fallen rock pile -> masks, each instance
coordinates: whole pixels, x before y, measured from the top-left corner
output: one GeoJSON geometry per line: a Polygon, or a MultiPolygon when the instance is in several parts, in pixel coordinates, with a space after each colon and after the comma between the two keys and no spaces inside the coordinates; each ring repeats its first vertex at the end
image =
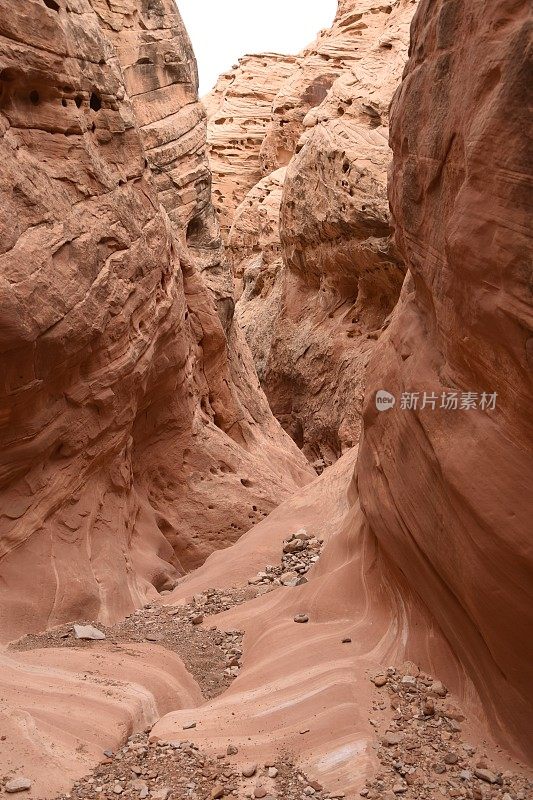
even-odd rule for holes
{"type": "Polygon", "coordinates": [[[198,682],[205,698],[209,699],[217,696],[228,687],[239,671],[242,653],[242,634],[238,631],[223,632],[214,627],[207,629],[200,626],[203,616],[195,603],[178,607],[165,607],[149,604],[129,615],[123,622],[111,627],[101,626],[97,630],[91,625],[66,625],[57,627],[41,634],[28,635],[9,646],[15,650],[28,650],[49,647],[97,648],[104,646],[119,647],[130,642],[157,644],[178,654],[188,669],[198,682]],[[88,635],[89,628],[102,636],[88,635]],[[88,638],[78,638],[81,631],[88,638]]]}
{"type": "MultiPolygon", "coordinates": [[[[377,716],[389,706],[394,711],[392,722],[379,737],[380,745],[378,756],[383,768],[360,794],[368,800],[396,800],[400,798],[423,800],[433,800],[444,797],[459,800],[526,800],[532,796],[533,784],[526,778],[510,772],[499,772],[484,753],[462,739],[462,724],[465,718],[460,708],[450,701],[446,687],[428,675],[419,672],[412,663],[407,669],[397,670],[391,667],[371,679],[384,696],[374,703],[373,709],[377,716]]],[[[380,725],[378,717],[369,720],[379,731],[380,725]]]]}
{"type": "Polygon", "coordinates": [[[326,792],[319,783],[308,779],[286,754],[259,764],[239,765],[238,748],[229,743],[226,751],[212,758],[200,751],[197,745],[188,740],[169,743],[149,741],[148,731],[130,737],[125,745],[115,753],[106,751],[101,762],[89,775],[78,781],[69,793],[60,796],[57,800],[94,800],[98,798],[112,800],[120,797],[126,800],[220,800],[238,797],[268,800],[306,800],[310,797],[320,800],[341,800],[345,794],[326,792]]]}
{"type": "Polygon", "coordinates": [[[323,539],[316,538],[302,528],[288,537],[283,543],[283,552],[280,566],[267,565],[264,571],[260,572],[253,578],[249,580],[249,584],[275,587],[280,585],[293,587],[307,582],[306,575],[310,568],[319,560],[323,545],[323,539]]]}

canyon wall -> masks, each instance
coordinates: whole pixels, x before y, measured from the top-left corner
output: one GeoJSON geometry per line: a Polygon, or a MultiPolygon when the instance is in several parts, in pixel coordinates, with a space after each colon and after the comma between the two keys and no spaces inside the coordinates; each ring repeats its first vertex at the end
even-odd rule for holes
{"type": "MultiPolygon", "coordinates": [[[[359,441],[366,364],[399,296],[405,269],[393,241],[386,190],[387,170],[391,155],[388,146],[388,106],[406,60],[410,21],[416,5],[410,0],[398,0],[386,6],[360,0],[340,3],[332,28],[321,33],[315,42],[296,59],[289,77],[284,80],[272,103],[270,118],[260,141],[254,142],[254,163],[259,163],[263,177],[235,210],[229,241],[229,253],[238,291],[237,315],[251,347],[258,373],[275,415],[319,471],[359,441]]],[[[220,103],[214,118],[211,100],[208,134],[215,192],[232,177],[221,173],[216,154],[227,126],[219,124],[215,140],[213,123],[225,115],[220,103]]],[[[252,155],[244,148],[232,169],[242,175],[252,155]]],[[[236,84],[245,78],[242,64],[232,75],[236,84]]]]}
{"type": "Polygon", "coordinates": [[[524,146],[527,106],[529,6],[524,2],[422,0],[413,24],[410,58],[392,108],[391,142],[394,153],[389,192],[400,252],[409,270],[401,299],[369,365],[363,439],[357,470],[362,509],[384,553],[395,562],[430,610],[475,683],[492,715],[493,728],[531,754],[531,709],[533,705],[533,653],[530,632],[533,626],[533,557],[531,543],[532,418],[530,401],[532,388],[531,195],[528,186],[530,167],[524,146]],[[380,388],[396,396],[396,406],[379,414],[373,399],[380,388]]]}
{"type": "Polygon", "coordinates": [[[2,198],[0,300],[0,585],[1,639],[80,617],[114,621],[159,589],[173,585],[182,571],[201,562],[214,548],[227,546],[310,476],[305,460],[272,417],[247,353],[232,322],[232,302],[209,194],[204,113],[196,98],[196,69],[188,39],[172,0],[127,0],[115,6],[99,0],[22,0],[16,5],[0,0],[0,189],[2,198]]]}

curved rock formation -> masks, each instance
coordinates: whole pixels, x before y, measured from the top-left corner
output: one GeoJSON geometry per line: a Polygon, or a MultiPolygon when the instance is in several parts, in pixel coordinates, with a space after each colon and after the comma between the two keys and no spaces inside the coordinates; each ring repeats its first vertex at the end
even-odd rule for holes
{"type": "Polygon", "coordinates": [[[400,302],[370,365],[358,481],[362,508],[383,551],[394,561],[429,608],[482,695],[494,727],[531,754],[530,724],[533,701],[533,651],[529,632],[533,626],[533,557],[531,547],[531,439],[531,266],[527,254],[531,252],[531,196],[527,189],[530,167],[522,144],[527,114],[524,99],[527,69],[528,3],[490,0],[478,4],[422,0],[413,24],[410,60],[393,105],[391,136],[394,158],[389,191],[399,246],[409,271],[400,302]],[[394,409],[378,414],[374,402],[375,390],[385,388],[398,398],[394,409]],[[407,395],[407,408],[401,408],[402,393],[407,395]]]}
{"type": "MultiPolygon", "coordinates": [[[[316,42],[299,56],[289,77],[284,81],[272,103],[272,114],[261,144],[260,163],[264,177],[236,209],[229,241],[231,261],[239,289],[241,278],[245,285],[237,307],[239,321],[244,327],[262,383],[276,416],[319,471],[356,443],[360,435],[365,369],[371,352],[399,296],[405,270],[392,241],[386,187],[390,151],[387,145],[389,100],[399,80],[407,52],[408,26],[416,4],[405,0],[382,6],[353,1],[340,4],[333,28],[320,34],[316,42]]],[[[221,181],[214,162],[214,192],[221,181]]],[[[247,162],[238,165],[243,173],[247,162]]]]}
{"type": "Polygon", "coordinates": [[[228,339],[200,270],[207,265],[198,250],[221,245],[205,233],[212,221],[200,108],[195,104],[196,80],[190,47],[172,0],[145,3],[129,0],[113,13],[103,0],[49,3],[24,0],[13,7],[3,0],[0,4],[0,130],[2,203],[0,297],[0,363],[4,380],[0,395],[0,559],[2,606],[0,637],[6,638],[84,615],[108,621],[117,618],[203,559],[215,547],[227,546],[309,476],[306,463],[272,418],[245,348],[234,349],[237,338],[223,284],[209,278],[228,339]],[[200,238],[191,242],[191,222],[196,219],[200,238]],[[170,184],[182,186],[177,195],[167,193],[170,184]]]}

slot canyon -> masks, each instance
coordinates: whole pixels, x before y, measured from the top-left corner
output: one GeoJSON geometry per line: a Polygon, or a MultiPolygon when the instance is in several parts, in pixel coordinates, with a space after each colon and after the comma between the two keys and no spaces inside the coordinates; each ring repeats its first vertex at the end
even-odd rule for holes
{"type": "Polygon", "coordinates": [[[0,0],[0,778],[0,794],[39,800],[357,800],[530,800],[533,796],[533,302],[531,157],[527,146],[531,77],[531,8],[525,0],[339,0],[334,22],[300,52],[244,54],[202,99],[193,45],[175,0],[0,0]]]}

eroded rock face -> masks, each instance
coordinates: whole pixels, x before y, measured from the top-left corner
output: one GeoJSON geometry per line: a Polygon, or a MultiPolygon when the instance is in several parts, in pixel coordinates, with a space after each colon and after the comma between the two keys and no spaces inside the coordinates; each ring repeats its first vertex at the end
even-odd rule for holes
{"type": "Polygon", "coordinates": [[[430,609],[490,708],[495,731],[501,724],[522,750],[528,749],[533,680],[531,647],[533,567],[531,552],[531,461],[527,443],[531,441],[531,268],[526,255],[531,251],[526,156],[522,145],[527,113],[525,102],[528,5],[524,2],[422,2],[413,23],[411,56],[393,106],[391,137],[394,159],[389,190],[399,247],[409,270],[400,303],[369,367],[363,442],[358,465],[358,482],[363,510],[383,550],[392,558],[430,609]],[[385,388],[399,399],[394,409],[378,414],[374,404],[375,390],[385,388]],[[401,393],[421,392],[417,409],[399,408],[401,393]],[[442,394],[458,393],[460,408],[442,409],[442,394]],[[475,407],[461,409],[462,395],[473,391],[475,407]],[[498,393],[494,410],[483,395],[498,393]],[[424,391],[437,400],[422,408],[424,391]]]}
{"type": "Polygon", "coordinates": [[[393,241],[386,190],[390,151],[388,145],[388,106],[406,60],[410,21],[416,4],[400,0],[385,7],[354,1],[340,4],[334,25],[300,56],[292,74],[284,83],[273,102],[273,112],[261,149],[262,172],[277,170],[251,191],[236,212],[229,240],[232,263],[237,279],[243,278],[245,288],[236,308],[274,414],[318,469],[333,461],[359,440],[366,365],[400,293],[405,269],[393,241]],[[273,217],[275,206],[279,207],[279,224],[273,217]]]}
{"type": "Polygon", "coordinates": [[[189,44],[172,0],[129,0],[112,10],[101,0],[2,2],[0,6],[0,183],[2,198],[0,289],[0,369],[4,378],[0,393],[0,503],[1,639],[75,618],[111,620],[122,615],[215,549],[233,541],[309,474],[301,456],[277,426],[259,389],[246,348],[234,349],[237,338],[224,285],[213,274],[201,249],[221,252],[214,227],[209,241],[205,232],[212,222],[201,109],[195,104],[196,76],[189,44]],[[199,220],[200,239],[186,246],[192,220],[199,220]]]}
{"type": "Polygon", "coordinates": [[[227,239],[233,220],[234,212],[247,193],[261,178],[264,173],[261,164],[261,149],[272,115],[272,105],[280,88],[292,73],[297,62],[297,57],[266,53],[267,54],[244,56],[233,69],[221,76],[212,92],[203,99],[208,118],[209,163],[213,176],[213,202],[218,215],[223,238],[227,239]]]}

